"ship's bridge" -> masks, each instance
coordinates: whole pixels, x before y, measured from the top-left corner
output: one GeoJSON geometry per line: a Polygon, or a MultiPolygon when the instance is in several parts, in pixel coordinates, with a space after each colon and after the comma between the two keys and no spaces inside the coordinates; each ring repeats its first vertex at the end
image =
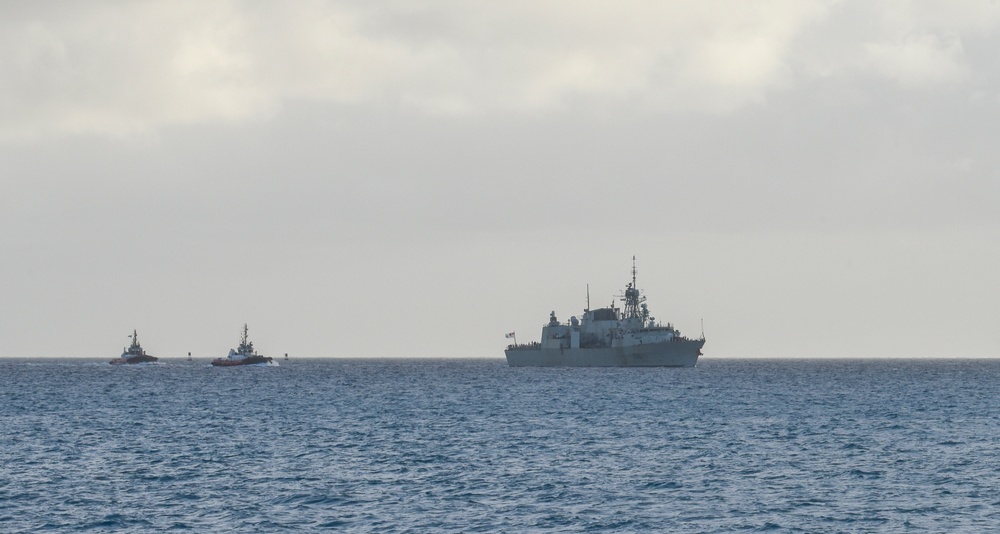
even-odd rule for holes
{"type": "Polygon", "coordinates": [[[614,308],[599,308],[601,309],[592,310],[588,312],[590,321],[618,321],[618,311],[614,308]]]}

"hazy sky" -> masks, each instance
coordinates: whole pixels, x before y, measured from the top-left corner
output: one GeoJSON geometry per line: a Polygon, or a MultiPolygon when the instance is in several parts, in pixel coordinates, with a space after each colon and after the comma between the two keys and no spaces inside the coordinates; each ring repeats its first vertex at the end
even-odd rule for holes
{"type": "Polygon", "coordinates": [[[536,339],[551,310],[564,320],[584,309],[588,283],[593,307],[608,304],[629,280],[633,254],[652,314],[695,336],[705,322],[706,357],[999,357],[1000,349],[1000,3],[994,1],[769,1],[239,2],[0,1],[0,356],[117,356],[134,327],[148,352],[161,356],[220,357],[236,344],[244,321],[261,353],[299,357],[502,357],[505,332],[516,331],[520,342],[536,339]]]}

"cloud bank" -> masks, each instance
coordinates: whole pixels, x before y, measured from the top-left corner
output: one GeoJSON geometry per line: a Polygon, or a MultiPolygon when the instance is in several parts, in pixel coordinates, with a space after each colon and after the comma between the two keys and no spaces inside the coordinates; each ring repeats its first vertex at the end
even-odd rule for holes
{"type": "Polygon", "coordinates": [[[134,3],[104,2],[8,5],[0,22],[0,41],[11,53],[0,56],[0,138],[26,140],[48,135],[91,134],[119,136],[152,131],[167,125],[266,120],[290,101],[301,99],[378,107],[444,117],[507,113],[730,113],[817,80],[878,80],[906,86],[974,85],[979,71],[992,69],[970,55],[965,42],[985,39],[1000,26],[1000,8],[989,2],[857,2],[772,0],[757,2],[513,2],[493,3],[409,2],[389,5],[366,2],[295,2],[283,3],[167,1],[134,3]]]}

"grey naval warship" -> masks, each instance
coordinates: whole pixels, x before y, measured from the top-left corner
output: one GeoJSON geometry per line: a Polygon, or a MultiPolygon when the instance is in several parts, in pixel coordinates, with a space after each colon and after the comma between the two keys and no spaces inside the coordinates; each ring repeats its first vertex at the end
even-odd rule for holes
{"type": "Polygon", "coordinates": [[[518,345],[514,332],[507,334],[507,338],[514,338],[514,342],[504,350],[509,367],[695,367],[705,341],[704,335],[697,339],[686,338],[669,323],[663,325],[650,316],[645,299],[636,285],[635,260],[633,256],[632,280],[620,297],[624,308],[617,308],[613,301],[610,307],[591,310],[586,308],[580,320],[573,316],[567,324],[558,322],[554,310],[550,315],[549,322],[542,328],[541,341],[518,345]]]}

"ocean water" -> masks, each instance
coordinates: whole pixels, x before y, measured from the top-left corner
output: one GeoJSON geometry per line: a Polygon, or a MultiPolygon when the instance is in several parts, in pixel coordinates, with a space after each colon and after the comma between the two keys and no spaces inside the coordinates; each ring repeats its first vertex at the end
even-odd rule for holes
{"type": "Polygon", "coordinates": [[[168,361],[164,366],[122,367],[81,360],[0,360],[0,532],[75,531],[110,532],[191,531],[505,532],[718,531],[839,532],[1000,531],[1000,360],[719,360],[705,357],[694,369],[510,369],[500,360],[291,360],[276,368],[213,369],[204,362],[168,361]]]}

